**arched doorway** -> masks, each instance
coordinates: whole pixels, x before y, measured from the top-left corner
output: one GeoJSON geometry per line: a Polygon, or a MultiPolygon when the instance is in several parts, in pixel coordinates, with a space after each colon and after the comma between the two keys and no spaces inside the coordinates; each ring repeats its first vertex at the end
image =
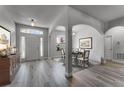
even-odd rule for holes
{"type": "Polygon", "coordinates": [[[57,46],[64,47],[65,49],[65,33],[66,29],[65,26],[59,25],[55,27],[54,31],[52,31],[49,37],[49,48],[50,46],[49,54],[51,58],[60,58],[61,56],[61,54],[59,50],[57,50],[57,46]]]}
{"type": "Polygon", "coordinates": [[[77,24],[79,25],[74,25],[72,29],[73,36],[72,37],[73,45],[72,43],[74,49],[75,48],[80,48],[79,40],[82,38],[86,38],[91,37],[92,39],[92,47],[93,48],[89,49],[90,50],[90,54],[89,58],[91,63],[94,64],[100,64],[101,62],[101,58],[104,57],[104,35],[102,34],[97,30],[93,27],[89,25],[83,24],[77,24]]]}
{"type": "Polygon", "coordinates": [[[110,28],[107,32],[106,30],[105,37],[107,36],[111,36],[112,40],[112,60],[113,62],[117,62],[124,63],[124,27],[122,26],[117,26],[110,28]]]}

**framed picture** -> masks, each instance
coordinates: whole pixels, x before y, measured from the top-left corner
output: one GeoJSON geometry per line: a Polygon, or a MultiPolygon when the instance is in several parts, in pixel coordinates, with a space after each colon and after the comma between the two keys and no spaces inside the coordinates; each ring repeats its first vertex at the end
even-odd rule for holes
{"type": "Polygon", "coordinates": [[[65,36],[63,35],[57,35],[56,38],[56,42],[57,44],[64,43],[65,43],[65,36]]]}
{"type": "Polygon", "coordinates": [[[0,27],[0,49],[5,49],[6,47],[10,47],[11,45],[11,35],[10,31],[5,28],[1,26],[0,27]]]}
{"type": "Polygon", "coordinates": [[[88,38],[83,38],[79,39],[79,47],[83,49],[92,49],[92,37],[86,37],[88,38]]]}

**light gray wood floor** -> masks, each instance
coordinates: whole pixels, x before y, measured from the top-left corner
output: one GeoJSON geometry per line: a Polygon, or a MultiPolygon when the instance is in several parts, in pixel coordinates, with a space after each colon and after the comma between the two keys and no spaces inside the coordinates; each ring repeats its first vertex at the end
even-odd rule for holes
{"type": "Polygon", "coordinates": [[[60,62],[61,63],[57,62],[50,60],[52,61],[45,61],[31,62],[23,63],[20,68],[15,78],[10,85],[7,85],[7,87],[71,87],[69,86],[76,87],[113,87],[111,86],[117,87],[124,86],[124,65],[115,64],[111,63],[109,63],[105,65],[94,66],[90,68],[84,69],[73,74],[73,78],[69,79],[66,79],[65,76],[65,70],[64,65],[60,62]]]}

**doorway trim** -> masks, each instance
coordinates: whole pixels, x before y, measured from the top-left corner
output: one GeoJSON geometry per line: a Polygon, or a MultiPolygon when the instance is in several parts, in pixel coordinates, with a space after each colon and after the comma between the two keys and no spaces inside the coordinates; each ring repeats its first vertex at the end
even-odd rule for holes
{"type": "Polygon", "coordinates": [[[108,61],[112,62],[113,58],[113,44],[112,39],[112,35],[108,35],[104,36],[104,58],[107,62],[108,61]],[[105,56],[106,52],[105,54],[106,51],[105,50],[105,38],[109,38],[110,36],[111,40],[111,59],[106,59],[105,56]]]}

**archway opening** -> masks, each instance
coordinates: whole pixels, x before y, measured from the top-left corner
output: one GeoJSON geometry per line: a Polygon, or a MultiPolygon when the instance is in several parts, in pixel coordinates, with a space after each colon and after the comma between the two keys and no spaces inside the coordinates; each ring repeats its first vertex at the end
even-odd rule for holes
{"type": "Polygon", "coordinates": [[[124,63],[124,27],[122,26],[117,26],[110,28],[107,32],[106,30],[105,36],[111,36],[112,38],[112,48],[111,46],[112,54],[111,52],[112,56],[112,61],[115,62],[119,62],[124,63]]]}
{"type": "Polygon", "coordinates": [[[95,65],[96,64],[100,64],[101,62],[101,58],[104,57],[104,35],[102,34],[97,30],[93,27],[89,25],[83,24],[77,24],[79,25],[74,25],[72,29],[72,36],[73,34],[72,39],[72,44],[73,42],[72,46],[73,44],[72,48],[75,49],[77,49],[82,50],[83,47],[83,50],[90,50],[89,60],[91,64],[95,65]],[[90,41],[90,38],[92,38],[91,44],[89,43],[88,47],[87,45],[88,43],[86,45],[86,42],[91,42],[90,41]],[[86,41],[85,43],[85,39],[88,39],[89,37],[89,41],[86,41]],[[84,43],[84,46],[81,46],[81,43],[84,43]],[[81,41],[79,40],[83,40],[83,42],[81,41]],[[89,46],[91,45],[91,47],[89,46]]]}

